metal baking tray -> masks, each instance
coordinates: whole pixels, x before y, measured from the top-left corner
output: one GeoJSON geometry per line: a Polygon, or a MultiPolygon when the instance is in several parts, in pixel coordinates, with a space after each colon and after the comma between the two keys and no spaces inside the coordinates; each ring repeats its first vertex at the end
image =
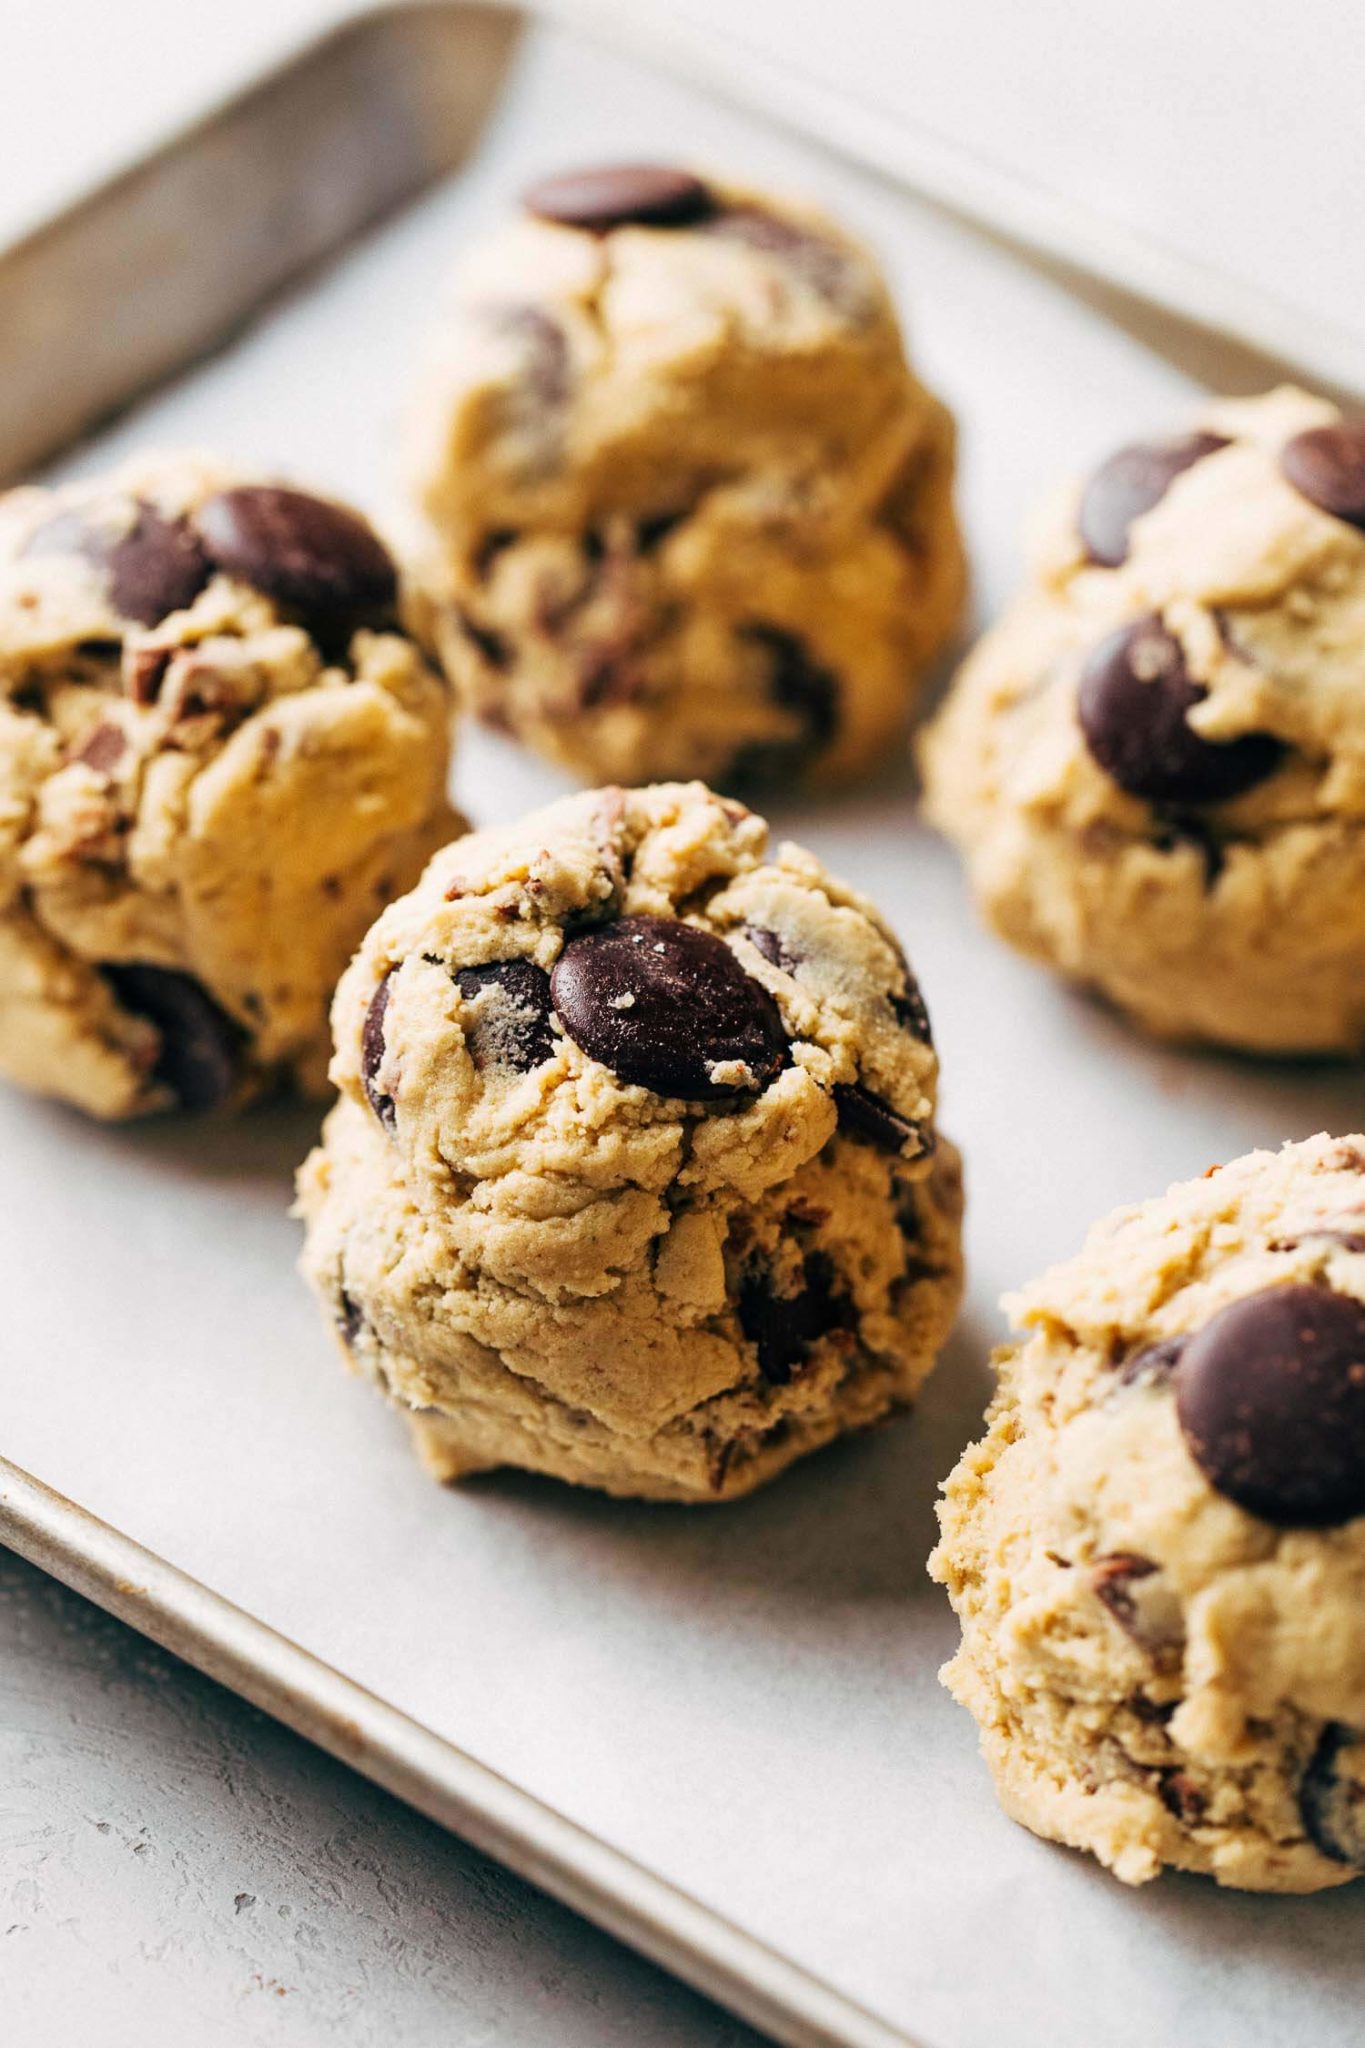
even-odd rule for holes
{"type": "MultiPolygon", "coordinates": [[[[261,1112],[213,1133],[177,1124],[106,1132],[46,1103],[0,1098],[0,1296],[0,1539],[787,2043],[869,2048],[1190,2041],[1197,2048],[1354,2044],[1365,1990],[1359,1898],[1267,1902],[1175,1878],[1130,1897],[1086,1861],[1036,1843],[997,1814],[967,1723],[934,1679],[954,1637],[945,1603],[924,1578],[935,1486],[979,1421],[998,1293],[1074,1246],[1092,1216],[1252,1146],[1360,1123],[1358,1076],[1341,1070],[1224,1061],[1152,1049],[976,931],[952,859],[917,827],[905,776],[892,768],[881,786],[829,804],[785,808],[773,822],[878,897],[902,931],[928,992],[945,1061],[945,1121],[968,1157],[970,1295],[960,1330],[913,1421],[822,1455],[749,1502],[708,1515],[615,1503],[509,1475],[442,1493],[412,1463],[400,1424],[342,1375],[293,1270],[288,1181],[317,1124],[308,1110],[261,1112]]],[[[95,469],[143,441],[213,445],[382,505],[404,379],[456,245],[535,170],[585,157],[642,153],[707,160],[824,198],[879,244],[907,306],[918,359],[964,420],[963,505],[985,614],[1009,592],[1022,510],[1052,478],[1191,403],[1202,379],[1241,389],[1266,381],[1267,365],[1152,311],[1132,320],[878,178],[637,61],[494,7],[449,4],[360,17],[0,259],[0,468],[95,469]]],[[[480,820],[515,814],[563,785],[493,735],[467,735],[456,790],[480,820]]]]}

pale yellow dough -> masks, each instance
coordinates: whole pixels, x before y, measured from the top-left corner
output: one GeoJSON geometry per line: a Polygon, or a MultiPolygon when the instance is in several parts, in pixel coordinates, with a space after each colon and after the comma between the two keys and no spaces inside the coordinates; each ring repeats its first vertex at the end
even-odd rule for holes
{"type": "Polygon", "coordinates": [[[337,990],[333,1076],[343,1095],[299,1181],[308,1233],[303,1265],[349,1360],[409,1414],[426,1461],[442,1478],[512,1464],[622,1494],[708,1502],[744,1493],[803,1454],[912,1400],[951,1325],[961,1281],[957,1157],[933,1132],[937,1061],[908,996],[913,986],[898,946],[873,909],[791,845],[769,852],[762,820],[695,784],[583,793],[503,830],[473,834],[438,854],[417,889],[382,915],[337,990]],[[580,1047],[546,1007],[534,1052],[515,1053],[527,1016],[496,982],[459,984],[460,973],[510,961],[539,988],[573,934],[639,915],[685,921],[723,940],[747,975],[775,998],[788,1044],[781,1070],[757,1088],[740,1075],[721,1100],[677,1100],[623,1079],[580,1047]],[[835,1085],[869,1089],[897,1119],[905,1141],[892,1151],[838,1126],[835,1085]],[[365,1026],[383,987],[382,1043],[365,1026]],[[768,945],[790,964],[775,967],[750,934],[761,927],[768,945]],[[795,1315],[803,1341],[782,1339],[795,1315]]]}
{"type": "Polygon", "coordinates": [[[1156,1373],[1125,1380],[1123,1365],[1152,1346],[1197,1330],[1227,1304],[1279,1282],[1313,1282],[1365,1301],[1365,1224],[1365,1139],[1317,1137],[1275,1153],[1256,1152],[1098,1224],[1080,1254],[1007,1301],[1016,1335],[997,1357],[1000,1380],[984,1439],[967,1450],[947,1483],[931,1573],[948,1587],[964,1635],[943,1679],[978,1721],[982,1748],[1006,1811],[1039,1834],[1093,1852],[1125,1882],[1143,1883],[1169,1864],[1238,1887],[1295,1893],[1342,1883],[1361,1873],[1352,1861],[1321,1853],[1305,1821],[1301,1789],[1327,1738],[1353,1775],[1357,1815],[1365,1794],[1365,1518],[1327,1529],[1273,1527],[1213,1490],[1187,1449],[1169,1383],[1156,1373]],[[1096,1590],[1117,1570],[1135,1606],[1126,1626],[1096,1590]]]}
{"type": "Polygon", "coordinates": [[[85,485],[15,490],[0,501],[0,1074],[104,1118],[124,1118],[172,1106],[167,1039],[206,1011],[229,1068],[222,1087],[236,1101],[279,1079],[319,1090],[325,1083],[328,1003],[338,975],[377,908],[415,879],[429,853],[461,825],[444,798],[449,756],[450,693],[410,639],[396,628],[360,630],[327,650],[265,594],[221,572],[212,574],[190,604],[147,626],[117,612],[106,573],[81,540],[90,527],[117,535],[146,508],[174,523],[241,478],[199,458],[168,456],[85,485]],[[148,1014],[117,975],[126,968],[170,971],[173,1011],[148,1014]]]}
{"type": "Polygon", "coordinates": [[[874,259],[826,217],[806,207],[716,185],[716,216],[691,227],[622,226],[596,234],[527,217],[508,223],[466,261],[431,347],[408,427],[409,470],[427,625],[470,706],[590,782],[695,775],[726,786],[846,781],[875,767],[905,722],[926,666],[951,634],[961,610],[966,572],[952,502],[954,432],[949,414],[909,370],[894,310],[874,259]]]}
{"type": "Polygon", "coordinates": [[[1133,524],[1128,560],[1115,569],[1088,562],[1076,532],[1077,489],[1064,491],[1041,523],[1031,584],[971,655],[923,748],[928,815],[960,845],[984,916],[1013,945],[1105,995],[1151,1032],[1271,1053],[1357,1053],[1365,1042],[1365,532],[1317,508],[1285,479],[1278,456],[1292,436],[1340,417],[1328,403],[1289,387],[1253,400],[1211,404],[1190,424],[1228,437],[1231,444],[1178,475],[1157,505],[1133,524]],[[1191,676],[1208,687],[1189,724],[1212,742],[1266,732],[1285,744],[1279,770],[1234,800],[1179,812],[1125,794],[1089,753],[1076,714],[1078,677],[1084,657],[1116,626],[1155,611],[1182,645],[1191,676]]]}

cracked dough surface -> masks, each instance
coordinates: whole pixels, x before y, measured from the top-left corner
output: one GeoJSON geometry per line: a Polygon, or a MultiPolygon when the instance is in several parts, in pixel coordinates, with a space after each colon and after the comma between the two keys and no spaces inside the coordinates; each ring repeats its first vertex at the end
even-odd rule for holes
{"type": "Polygon", "coordinates": [[[970,656],[924,746],[928,814],[962,848],[976,895],[990,925],[1021,950],[1101,992],[1152,1032],[1266,1052],[1358,1052],[1365,1041],[1365,530],[1313,504],[1284,474],[1282,452],[1296,436],[1341,418],[1327,402],[1288,387],[1253,400],[1211,404],[1192,424],[1226,443],[1177,474],[1153,506],[1132,522],[1126,559],[1112,567],[1090,559],[1077,527],[1082,493],[1069,487],[1042,519],[1030,585],[970,656]],[[1225,801],[1151,801],[1120,787],[1089,750],[1076,711],[1085,657],[1114,629],[1147,615],[1163,621],[1202,697],[1189,714],[1189,728],[1218,746],[1263,734],[1280,744],[1270,773],[1225,801]]]}
{"type": "Polygon", "coordinates": [[[956,626],[966,574],[951,498],[954,434],[950,415],[909,370],[894,310],[874,259],[820,213],[767,197],[713,185],[711,212],[688,226],[621,225],[597,234],[527,216],[508,223],[466,262],[431,348],[409,423],[409,466],[429,627],[466,700],[482,716],[591,782],[695,775],[730,786],[847,779],[869,771],[905,724],[923,670],[956,626]]]}
{"type": "MultiPolygon", "coordinates": [[[[299,609],[202,558],[192,524],[202,508],[244,480],[200,458],[164,457],[90,484],[15,490],[0,501],[0,1073],[106,1119],[248,1095],[278,1077],[321,1088],[327,1063],[327,1007],[337,976],[379,905],[414,880],[429,853],[461,825],[444,800],[449,753],[449,693],[409,638],[378,613],[372,623],[299,609]]],[[[362,528],[361,547],[390,575],[388,556],[362,528]]],[[[269,580],[281,558],[270,550],[253,571],[269,580]]],[[[338,565],[304,560],[302,572],[320,575],[338,565]]],[[[348,594],[338,569],[329,599],[348,594]]]]}
{"type": "MultiPolygon", "coordinates": [[[[876,912],[796,847],[768,848],[763,821],[697,785],[583,793],[502,830],[473,834],[438,854],[417,889],[381,916],[337,990],[333,1073],[342,1097],[299,1181],[307,1234],[304,1267],[350,1361],[412,1415],[419,1447],[441,1477],[511,1463],[623,1494],[705,1501],[741,1494],[840,1432],[873,1422],[913,1398],[949,1329],[961,1284],[957,1157],[933,1132],[937,1062],[903,954],[876,912]],[[571,1017],[606,1053],[647,1073],[675,1010],[650,1007],[648,960],[638,1003],[594,982],[596,944],[640,932],[662,960],[682,929],[733,1005],[779,1026],[762,1075],[725,1060],[698,1077],[705,1098],[670,1096],[584,1052],[557,1015],[565,961],[585,963],[571,1017]],[[631,1008],[646,1016],[640,1037],[629,1038],[631,1008]]],[[[683,990],[684,1060],[688,1018],[709,1015],[700,983],[695,1004],[683,990]]]]}
{"type": "Polygon", "coordinates": [[[1365,1850],[1365,1516],[1327,1527],[1279,1526],[1248,1512],[1209,1483],[1181,1431],[1170,1358],[1228,1304],[1291,1283],[1365,1301],[1365,1140],[1317,1137],[1275,1153],[1257,1152],[1097,1224],[1081,1253],[1007,1301],[1016,1335],[997,1357],[1000,1378],[984,1439],[967,1449],[944,1490],[941,1540],[929,1563],[962,1620],[962,1646],[942,1676],[974,1718],[1005,1810],[1039,1834],[1093,1852],[1128,1883],[1150,1880],[1165,1865],[1210,1874],[1226,1886],[1307,1892],[1358,1876],[1365,1850]]]}

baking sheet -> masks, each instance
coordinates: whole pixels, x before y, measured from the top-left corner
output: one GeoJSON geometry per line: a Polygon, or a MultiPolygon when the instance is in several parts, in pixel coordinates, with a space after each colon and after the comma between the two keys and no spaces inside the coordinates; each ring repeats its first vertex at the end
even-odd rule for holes
{"type": "MultiPolygon", "coordinates": [[[[1152,1050],[975,931],[951,856],[918,831],[902,776],[879,790],[774,820],[881,901],[905,937],[931,1003],[945,1067],[944,1121],[968,1156],[971,1295],[960,1331],[913,1422],[825,1454],[752,1501],[711,1514],[615,1504],[511,1476],[441,1493],[412,1464],[401,1425],[341,1374],[292,1269],[298,1233],[285,1214],[290,1172],[316,1121],[306,1113],[259,1114],[215,1136],[171,1126],[111,1134],[46,1104],[0,1100],[0,1282],[7,1308],[0,1359],[0,1448],[44,1479],[507,1776],[936,2048],[1187,2040],[1206,2048],[1358,2042],[1365,1970],[1359,1890],[1306,1901],[1242,1900],[1180,1878],[1128,1895],[1087,1861],[1036,1843],[998,1815],[965,1718],[933,1677],[954,1636],[947,1604],[923,1576],[935,1486],[978,1421],[998,1293],[1073,1247],[1092,1216],[1251,1146],[1361,1122],[1359,1072],[1214,1060],[1152,1050]]],[[[138,442],[203,441],[374,501],[388,475],[402,379],[454,242],[535,168],[618,151],[695,157],[820,194],[877,240],[908,303],[919,361],[964,417],[964,504],[985,613],[999,605],[1018,573],[1017,523],[1040,486],[1191,402],[1189,376],[1000,252],[887,189],[628,64],[548,33],[534,38],[477,165],[216,360],[131,418],[71,466],[92,469],[138,442]]],[[[563,785],[493,737],[468,736],[457,791],[482,821],[510,816],[563,785]]]]}

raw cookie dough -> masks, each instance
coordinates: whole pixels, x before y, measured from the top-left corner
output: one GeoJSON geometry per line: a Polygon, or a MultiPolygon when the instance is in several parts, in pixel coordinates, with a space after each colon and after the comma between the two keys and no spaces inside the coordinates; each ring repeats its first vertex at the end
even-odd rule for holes
{"type": "Polygon", "coordinates": [[[507,1463],[627,1495],[706,1502],[745,1493],[806,1452],[910,1402],[946,1337],[960,1289],[960,1184],[955,1152],[933,1130],[937,1064],[920,995],[894,937],[872,908],[789,844],[770,855],[763,820],[697,784],[581,793],[503,830],[475,833],[441,852],[415,890],[381,916],[337,990],[333,1076],[343,1094],[299,1180],[308,1233],[304,1265],[348,1360],[411,1414],[419,1450],[443,1479],[507,1463]]]}
{"type": "Polygon", "coordinates": [[[526,195],[525,211],[468,260],[431,357],[410,424],[410,475],[421,527],[414,548],[429,601],[427,625],[468,702],[480,715],[592,782],[694,775],[734,788],[845,780],[874,768],[904,723],[926,665],[951,633],[961,610],[965,569],[951,498],[954,436],[950,415],[909,371],[895,314],[875,261],[822,214],[677,172],[633,165],[546,181],[526,195]]]}
{"type": "Polygon", "coordinates": [[[1008,1301],[1017,1336],[998,1356],[1000,1379],[985,1439],[967,1450],[947,1485],[931,1573],[947,1585],[963,1626],[962,1648],[942,1676],[979,1724],[982,1746],[1007,1812],[1041,1835],[1092,1851],[1125,1882],[1142,1883],[1168,1864],[1251,1890],[1307,1891],[1347,1882],[1365,1866],[1365,1139],[1319,1136],[1276,1153],[1256,1152],[1098,1224],[1081,1253],[1008,1301]]]}
{"type": "Polygon", "coordinates": [[[1014,945],[1106,995],[1152,1032],[1266,1052],[1357,1053],[1365,1043],[1365,424],[1345,422],[1331,405],[1288,387],[1251,401],[1214,403],[1180,439],[1125,448],[1054,509],[1043,534],[1033,584],[971,656],[924,748],[929,815],[961,845],[986,918],[1014,945]]]}
{"type": "Polygon", "coordinates": [[[239,1101],[278,1077],[319,1089],[326,1079],[328,1003],[339,973],[379,906],[415,879],[429,853],[462,826],[444,801],[449,751],[449,691],[394,621],[398,591],[391,557],[359,516],[329,501],[239,477],[197,457],[149,460],[91,484],[13,490],[0,500],[0,1074],[106,1119],[239,1101]]]}

